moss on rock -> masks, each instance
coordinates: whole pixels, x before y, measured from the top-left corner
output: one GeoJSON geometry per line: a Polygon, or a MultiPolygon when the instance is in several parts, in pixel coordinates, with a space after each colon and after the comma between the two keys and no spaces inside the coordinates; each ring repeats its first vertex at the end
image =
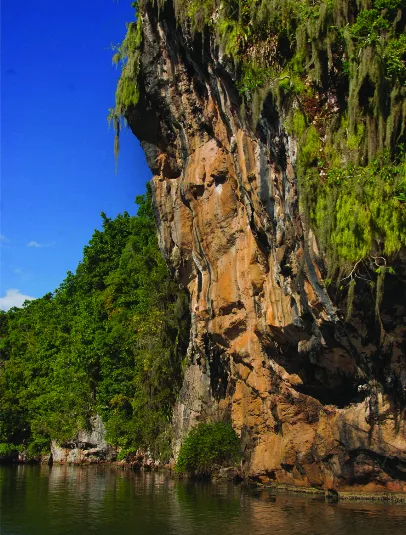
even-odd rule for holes
{"type": "MultiPolygon", "coordinates": [[[[158,4],[159,8],[172,1],[178,23],[186,33],[209,33],[231,69],[243,106],[255,130],[266,97],[271,92],[290,136],[296,139],[298,150],[296,170],[301,206],[317,237],[328,262],[330,274],[338,268],[351,269],[359,259],[378,254],[388,258],[406,244],[405,232],[406,208],[400,192],[405,166],[402,146],[406,141],[406,77],[405,0],[286,0],[139,0],[140,13],[150,3],[158,4]]],[[[129,25],[126,38],[114,58],[122,62],[123,68],[116,95],[116,104],[112,115],[118,134],[122,119],[130,108],[138,103],[139,56],[142,39],[140,16],[137,22],[129,25]]]]}

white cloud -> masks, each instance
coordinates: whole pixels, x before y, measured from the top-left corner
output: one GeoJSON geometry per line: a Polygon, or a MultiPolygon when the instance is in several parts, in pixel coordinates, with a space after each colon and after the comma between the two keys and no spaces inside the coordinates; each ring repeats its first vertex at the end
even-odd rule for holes
{"type": "Polygon", "coordinates": [[[25,277],[27,275],[20,267],[16,266],[12,266],[13,272],[15,274],[19,276],[25,277]]]}
{"type": "Polygon", "coordinates": [[[32,278],[32,274],[31,273],[26,271],[22,268],[19,266],[15,265],[11,265],[10,268],[11,269],[13,274],[17,276],[22,281],[26,281],[32,278]]]}
{"type": "Polygon", "coordinates": [[[10,241],[5,235],[1,234],[0,235],[0,247],[8,247],[8,245],[10,242],[10,241]]]}
{"type": "Polygon", "coordinates": [[[19,289],[8,289],[5,296],[0,298],[0,309],[7,311],[13,307],[21,307],[26,300],[33,300],[36,298],[26,295],[22,294],[19,289]]]}
{"type": "Polygon", "coordinates": [[[42,244],[33,240],[28,243],[27,242],[27,247],[42,248],[53,247],[51,246],[55,245],[55,242],[53,242],[46,244],[42,244]]]}

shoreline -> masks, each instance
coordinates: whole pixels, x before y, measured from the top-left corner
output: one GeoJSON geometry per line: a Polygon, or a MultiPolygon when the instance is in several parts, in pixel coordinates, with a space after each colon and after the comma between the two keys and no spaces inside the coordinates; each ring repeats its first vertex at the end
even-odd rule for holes
{"type": "Polygon", "coordinates": [[[266,485],[256,484],[257,487],[271,490],[303,495],[324,497],[326,501],[333,502],[354,502],[358,501],[398,504],[406,504],[406,493],[402,493],[387,491],[368,492],[330,489],[326,490],[313,487],[296,487],[292,485],[288,485],[275,483],[270,485],[266,485]]]}
{"type": "MultiPolygon", "coordinates": [[[[227,468],[224,473],[218,472],[213,474],[207,481],[215,485],[226,481],[249,488],[255,488],[267,490],[277,493],[279,492],[306,496],[323,498],[328,502],[370,502],[406,505],[406,493],[402,493],[382,490],[374,492],[330,489],[326,490],[314,487],[302,487],[280,483],[263,484],[248,477],[243,477],[239,473],[236,478],[234,469],[232,478],[227,473],[227,468]]],[[[50,459],[44,458],[45,459],[19,460],[4,460],[0,461],[0,465],[11,466],[38,465],[74,467],[80,468],[91,467],[98,467],[113,468],[117,470],[126,470],[165,473],[170,479],[189,480],[197,479],[187,474],[176,474],[170,465],[161,466],[131,462],[100,460],[95,462],[67,463],[50,462],[50,459]]]]}

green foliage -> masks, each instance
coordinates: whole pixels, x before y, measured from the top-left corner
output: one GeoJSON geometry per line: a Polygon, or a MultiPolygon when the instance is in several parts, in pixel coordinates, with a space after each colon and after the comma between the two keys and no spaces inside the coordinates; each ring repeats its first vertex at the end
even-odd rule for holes
{"type": "Polygon", "coordinates": [[[0,461],[15,457],[18,453],[19,449],[19,447],[11,443],[0,443],[0,461]]]}
{"type": "Polygon", "coordinates": [[[406,245],[406,210],[399,194],[405,179],[406,159],[402,153],[394,162],[390,161],[388,151],[365,166],[350,165],[328,171],[324,182],[312,182],[311,188],[317,190],[307,196],[313,204],[309,207],[312,219],[323,247],[328,253],[329,258],[337,263],[339,258],[352,263],[366,257],[373,250],[378,250],[383,254],[389,256],[397,252],[402,245],[406,245]]]}
{"type": "Polygon", "coordinates": [[[374,6],[378,9],[385,10],[396,10],[402,7],[402,0],[374,0],[373,2],[374,6]]]}
{"type": "Polygon", "coordinates": [[[350,150],[354,150],[358,149],[361,143],[364,136],[365,129],[363,124],[358,124],[356,129],[356,133],[348,135],[347,144],[347,145],[350,150]]]}
{"type": "Polygon", "coordinates": [[[299,159],[298,163],[301,168],[305,169],[314,165],[317,164],[318,160],[320,157],[321,142],[319,133],[315,127],[312,124],[306,131],[304,135],[304,139],[299,155],[299,159]]]}
{"type": "MultiPolygon", "coordinates": [[[[110,109],[108,118],[109,122],[113,124],[115,131],[114,153],[117,161],[119,152],[119,138],[123,120],[126,112],[129,108],[137,105],[139,98],[139,88],[138,84],[140,53],[142,42],[142,25],[140,16],[137,15],[137,20],[127,24],[127,33],[125,38],[121,45],[113,48],[115,52],[112,59],[113,63],[121,65],[121,74],[117,86],[115,98],[115,107],[110,109]]],[[[133,6],[138,14],[138,2],[133,2],[133,6]]]]}
{"type": "Polygon", "coordinates": [[[136,454],[136,450],[133,448],[129,447],[127,448],[121,447],[117,454],[117,460],[119,461],[123,461],[131,462],[136,454]]]}
{"type": "Polygon", "coordinates": [[[28,458],[35,458],[41,455],[49,453],[50,446],[49,439],[43,436],[37,436],[35,439],[29,442],[26,452],[28,458]]]}
{"type": "Polygon", "coordinates": [[[404,34],[396,38],[391,39],[386,46],[384,50],[384,55],[386,71],[388,75],[399,79],[401,83],[405,83],[406,79],[406,35],[404,34]]]}
{"type": "Polygon", "coordinates": [[[97,230],[84,250],[83,259],[74,274],[70,273],[56,291],[30,303],[21,309],[13,309],[0,315],[1,342],[0,381],[0,442],[21,444],[32,457],[48,450],[51,439],[62,443],[75,437],[78,431],[87,427],[91,416],[97,412],[103,417],[111,444],[134,448],[149,448],[158,456],[168,457],[170,450],[169,424],[173,404],[182,379],[182,363],[188,341],[188,298],[172,281],[158,247],[152,209],[151,191],[149,187],[146,195],[138,197],[139,209],[136,218],[125,213],[112,220],[102,213],[102,230],[97,230]]]}
{"type": "Polygon", "coordinates": [[[389,21],[382,15],[378,9],[372,9],[368,10],[361,10],[355,23],[350,27],[350,36],[357,40],[357,47],[363,47],[371,45],[378,41],[382,32],[389,30],[390,26],[389,21]]]}
{"type": "Polygon", "coordinates": [[[395,199],[401,202],[402,203],[406,203],[406,179],[405,179],[400,183],[399,184],[395,193],[395,199]]]}
{"type": "Polygon", "coordinates": [[[242,70],[242,76],[240,80],[236,84],[240,94],[250,94],[254,90],[258,88],[263,86],[266,81],[269,74],[267,69],[256,65],[251,63],[244,63],[242,70]]]}
{"type": "Polygon", "coordinates": [[[293,131],[296,135],[300,137],[304,134],[306,126],[306,120],[303,114],[302,113],[298,111],[294,113],[293,118],[293,131]]]}
{"type": "Polygon", "coordinates": [[[178,472],[186,472],[198,475],[210,475],[214,469],[223,466],[228,466],[237,464],[241,457],[241,448],[239,438],[229,423],[202,423],[191,430],[185,439],[181,447],[178,458],[176,468],[178,472]]]}
{"type": "MultiPolygon", "coordinates": [[[[201,31],[204,27],[204,25],[209,23],[215,4],[215,0],[192,0],[184,5],[186,9],[182,14],[192,21],[194,31],[201,31]]],[[[183,5],[181,1],[176,2],[178,10],[181,5],[183,5]]],[[[181,14],[181,10],[177,13],[181,14]]]]}

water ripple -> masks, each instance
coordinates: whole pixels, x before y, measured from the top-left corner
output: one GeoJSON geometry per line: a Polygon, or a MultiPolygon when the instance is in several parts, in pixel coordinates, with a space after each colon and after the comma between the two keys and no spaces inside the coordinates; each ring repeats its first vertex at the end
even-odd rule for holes
{"type": "Polygon", "coordinates": [[[111,467],[90,467],[0,466],[1,518],[1,535],[113,535],[368,535],[404,535],[406,522],[406,507],[399,505],[347,503],[330,504],[318,499],[281,494],[274,495],[265,490],[247,490],[230,484],[216,485],[175,481],[161,473],[139,473],[117,470],[111,467]]]}

